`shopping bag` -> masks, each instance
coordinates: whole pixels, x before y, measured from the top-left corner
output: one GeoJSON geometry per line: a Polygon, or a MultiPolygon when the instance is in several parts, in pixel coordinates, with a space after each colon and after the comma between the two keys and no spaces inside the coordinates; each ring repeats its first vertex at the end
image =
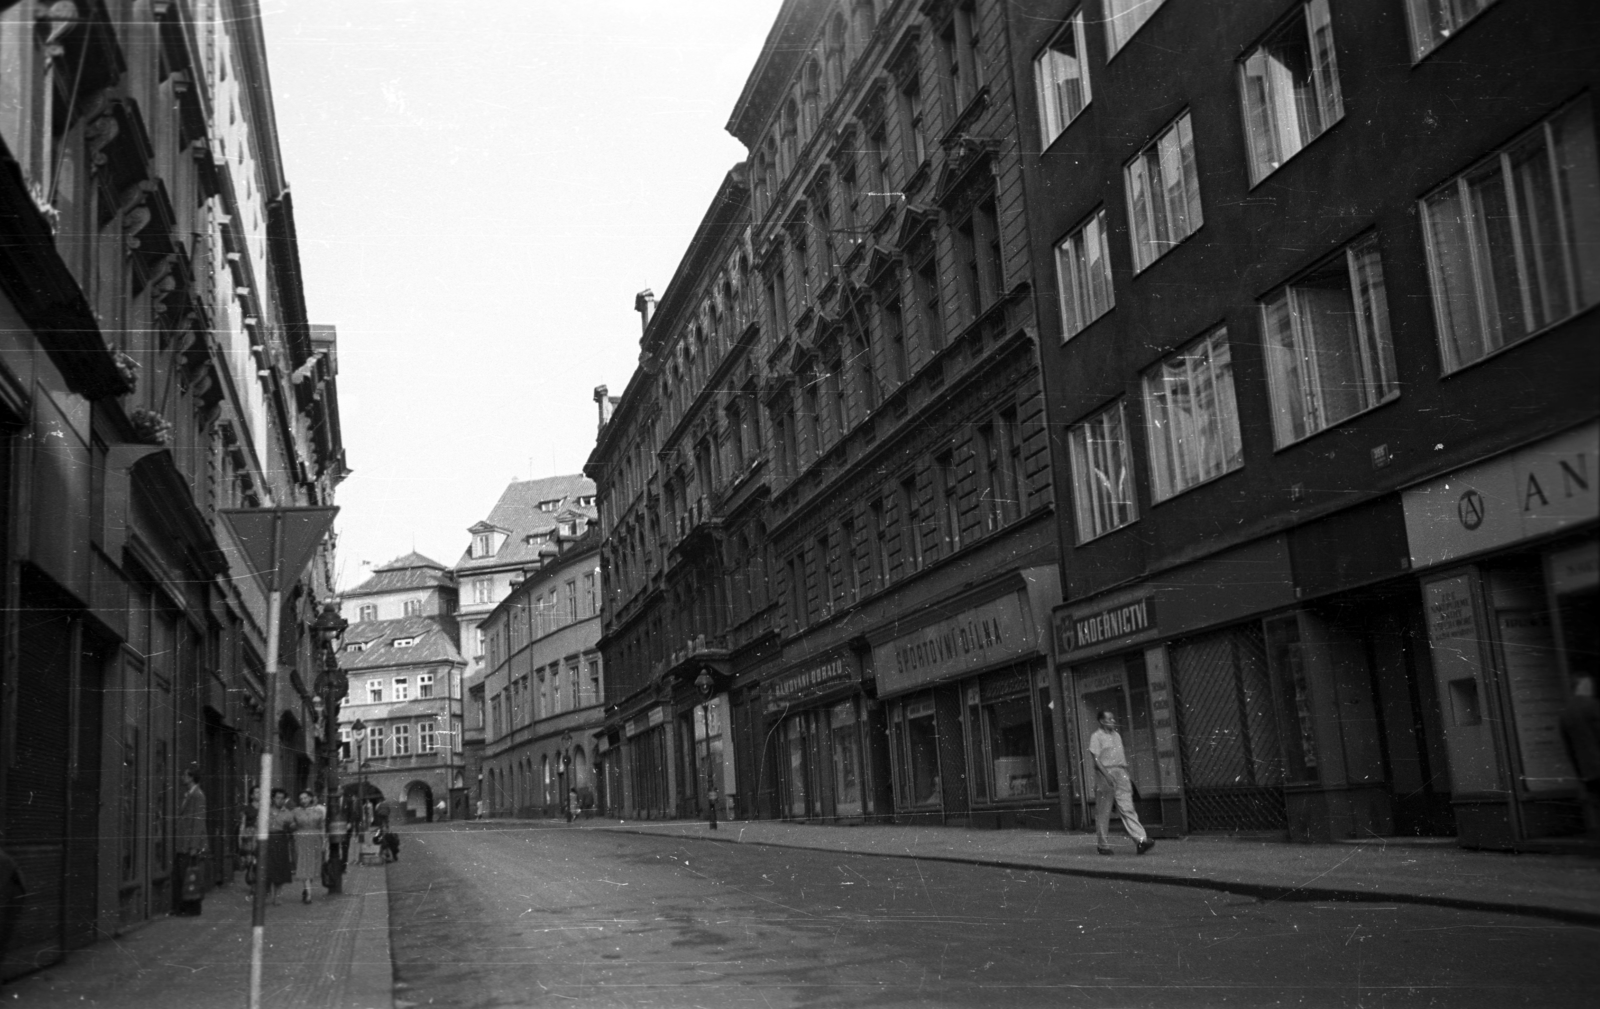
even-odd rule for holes
{"type": "Polygon", "coordinates": [[[203,899],[205,892],[205,859],[200,859],[186,860],[181,880],[181,899],[185,901],[195,901],[203,899]]]}

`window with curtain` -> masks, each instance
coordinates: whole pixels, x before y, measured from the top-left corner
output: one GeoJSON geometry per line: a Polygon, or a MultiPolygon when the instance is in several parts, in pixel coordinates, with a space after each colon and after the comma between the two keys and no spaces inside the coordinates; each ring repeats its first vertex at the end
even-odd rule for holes
{"type": "Polygon", "coordinates": [[[1399,395],[1387,310],[1385,287],[1376,236],[1368,236],[1343,249],[1340,254],[1262,300],[1263,330],[1274,419],[1275,443],[1281,448],[1399,395]]]}
{"type": "Polygon", "coordinates": [[[1109,259],[1107,212],[1102,208],[1060,242],[1055,250],[1063,333],[1063,340],[1072,337],[1115,306],[1109,259]]]}
{"type": "Polygon", "coordinates": [[[1166,0],[1104,0],[1102,11],[1107,30],[1108,52],[1114,56],[1163,4],[1166,0]]]}
{"type": "Polygon", "coordinates": [[[1328,0],[1312,0],[1244,57],[1241,67],[1241,87],[1246,122],[1252,182],[1259,182],[1343,116],[1343,111],[1328,0]]]}
{"type": "Polygon", "coordinates": [[[1420,59],[1435,48],[1454,36],[1458,30],[1496,2],[1496,0],[1407,0],[1406,5],[1411,31],[1414,59],[1420,59]]]}
{"type": "Polygon", "coordinates": [[[1600,297],[1600,182],[1590,104],[1585,99],[1567,107],[1422,200],[1422,217],[1444,370],[1454,371],[1595,304],[1600,297]]]}
{"type": "Polygon", "coordinates": [[[1220,328],[1171,357],[1145,376],[1144,386],[1153,498],[1158,502],[1242,466],[1242,446],[1226,330],[1220,328]]]}
{"type": "Polygon", "coordinates": [[[1136,271],[1143,270],[1200,227],[1203,221],[1190,113],[1185,112],[1169,126],[1126,167],[1126,189],[1136,271]]]}
{"type": "Polygon", "coordinates": [[[1138,517],[1133,483],[1131,456],[1127,440],[1123,403],[1118,403],[1068,430],[1078,542],[1085,542],[1133,522],[1138,517]]]}
{"type": "Polygon", "coordinates": [[[1090,83],[1085,59],[1084,14],[1081,8],[1068,16],[1060,30],[1034,61],[1034,74],[1038,96],[1042,147],[1048,147],[1082,111],[1091,99],[1090,83]]]}

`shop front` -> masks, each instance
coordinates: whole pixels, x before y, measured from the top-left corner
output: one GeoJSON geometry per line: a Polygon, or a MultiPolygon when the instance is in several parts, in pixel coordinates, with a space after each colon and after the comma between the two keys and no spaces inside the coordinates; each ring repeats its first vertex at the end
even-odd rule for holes
{"type": "Polygon", "coordinates": [[[730,707],[728,694],[720,693],[680,707],[678,738],[681,791],[683,795],[679,814],[686,818],[706,817],[710,807],[715,804],[718,820],[732,819],[733,800],[738,789],[730,724],[730,707]]]}
{"type": "Polygon", "coordinates": [[[872,667],[879,697],[887,701],[889,754],[895,822],[932,822],[1001,827],[1058,827],[1062,824],[1061,726],[1042,633],[1060,589],[1054,568],[1021,571],[1003,582],[922,614],[909,631],[904,621],[872,646],[872,667]]]}
{"type": "Polygon", "coordinates": [[[1069,699],[1073,787],[1082,798],[1071,814],[1078,827],[1091,823],[1094,774],[1085,749],[1100,710],[1113,710],[1121,723],[1141,819],[1157,833],[1202,832],[1279,836],[1304,842],[1356,837],[1454,834],[1444,770],[1447,762],[1424,636],[1421,595],[1408,569],[1400,498],[1389,495],[1164,573],[1160,579],[1061,607],[1055,615],[1055,646],[1062,693],[1069,699]]]}
{"type": "Polygon", "coordinates": [[[1406,490],[1403,496],[1412,567],[1418,572],[1424,601],[1427,637],[1442,710],[1459,838],[1463,846],[1512,848],[1582,833],[1577,781],[1560,734],[1559,720],[1578,678],[1598,674],[1596,609],[1600,609],[1600,546],[1595,533],[1600,507],[1600,425],[1591,424],[1406,490]]]}
{"type": "Polygon", "coordinates": [[[775,773],[780,818],[855,822],[887,813],[884,755],[872,742],[882,737],[882,711],[863,689],[861,657],[854,649],[842,648],[820,654],[773,676],[764,690],[764,711],[772,744],[768,749],[775,773]]]}
{"type": "Polygon", "coordinates": [[[668,778],[671,748],[669,744],[666,710],[662,704],[656,704],[626,719],[622,726],[623,816],[639,819],[668,819],[673,813],[672,795],[668,778]]]}
{"type": "Polygon", "coordinates": [[[1077,829],[1090,829],[1094,821],[1095,771],[1086,747],[1101,711],[1113,711],[1121,728],[1130,776],[1136,788],[1135,807],[1143,824],[1156,836],[1174,835],[1182,822],[1182,794],[1165,649],[1160,644],[1148,645],[1156,630],[1154,597],[1147,594],[1116,599],[1087,610],[1064,609],[1057,617],[1057,654],[1066,658],[1060,687],[1067,700],[1067,748],[1077,799],[1069,818],[1077,829]],[[1109,649],[1114,653],[1078,658],[1109,649]]]}

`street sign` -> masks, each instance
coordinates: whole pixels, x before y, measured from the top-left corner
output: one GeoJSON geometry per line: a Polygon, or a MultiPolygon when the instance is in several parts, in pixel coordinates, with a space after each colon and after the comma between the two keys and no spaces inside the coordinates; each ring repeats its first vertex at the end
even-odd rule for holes
{"type": "Polygon", "coordinates": [[[281,587],[286,579],[298,576],[331,526],[339,508],[330,507],[298,507],[222,509],[221,513],[242,549],[252,574],[260,578],[267,588],[281,587]],[[275,554],[274,531],[275,521],[280,521],[278,535],[282,537],[275,554]]]}

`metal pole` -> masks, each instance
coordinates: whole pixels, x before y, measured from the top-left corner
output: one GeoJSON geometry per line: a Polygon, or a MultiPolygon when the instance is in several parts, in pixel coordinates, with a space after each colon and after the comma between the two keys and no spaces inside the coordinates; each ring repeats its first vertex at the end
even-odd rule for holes
{"type": "Polygon", "coordinates": [[[260,766],[260,781],[263,794],[258,808],[256,829],[257,869],[252,912],[252,944],[249,1001],[249,1009],[260,1009],[265,925],[266,917],[269,823],[275,753],[277,745],[277,695],[282,592],[280,568],[283,534],[283,516],[275,512],[272,517],[272,544],[268,599],[265,683],[266,699],[266,722],[260,766]]]}

